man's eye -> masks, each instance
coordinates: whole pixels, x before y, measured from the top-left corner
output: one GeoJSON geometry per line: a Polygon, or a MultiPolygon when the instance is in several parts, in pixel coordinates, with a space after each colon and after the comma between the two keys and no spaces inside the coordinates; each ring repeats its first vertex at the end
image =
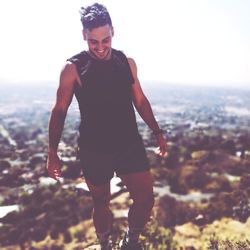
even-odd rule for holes
{"type": "Polygon", "coordinates": [[[111,40],[107,39],[106,39],[102,42],[105,43],[107,43],[111,40]]]}
{"type": "Polygon", "coordinates": [[[97,41],[90,40],[90,42],[92,45],[96,45],[97,43],[97,41]]]}

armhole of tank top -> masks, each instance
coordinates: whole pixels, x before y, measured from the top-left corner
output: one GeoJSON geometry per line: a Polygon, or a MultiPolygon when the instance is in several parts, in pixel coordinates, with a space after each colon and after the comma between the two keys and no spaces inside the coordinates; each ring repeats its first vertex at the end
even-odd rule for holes
{"type": "Polygon", "coordinates": [[[128,75],[128,80],[130,85],[132,86],[134,83],[135,82],[132,71],[130,67],[129,60],[128,62],[128,57],[126,55],[123,51],[117,51],[117,52],[119,56],[119,57],[126,66],[128,75]]]}
{"type": "Polygon", "coordinates": [[[76,78],[77,78],[75,82],[76,82],[77,86],[77,87],[82,88],[83,88],[83,84],[79,75],[78,65],[77,61],[73,60],[71,59],[73,58],[69,58],[68,60],[67,58],[67,61],[75,65],[76,74],[76,78]]]}
{"type": "Polygon", "coordinates": [[[75,65],[76,67],[77,80],[76,83],[77,81],[77,85],[79,88],[83,88],[83,82],[82,82],[77,69],[77,65],[75,65]]]}
{"type": "Polygon", "coordinates": [[[128,73],[128,80],[131,86],[134,84],[135,80],[133,75],[132,70],[130,66],[130,64],[127,56],[125,55],[126,64],[128,73]]]}
{"type": "Polygon", "coordinates": [[[83,88],[83,84],[79,75],[78,68],[78,67],[77,63],[68,59],[67,61],[68,61],[73,64],[75,65],[76,74],[76,78],[77,78],[75,82],[76,82],[78,88],[83,88]]]}

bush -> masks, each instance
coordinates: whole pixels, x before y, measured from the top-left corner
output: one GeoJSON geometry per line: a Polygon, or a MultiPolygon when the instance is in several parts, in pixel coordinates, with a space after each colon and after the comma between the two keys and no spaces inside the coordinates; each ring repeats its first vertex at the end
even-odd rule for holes
{"type": "Polygon", "coordinates": [[[82,196],[78,196],[74,189],[63,189],[59,184],[54,186],[42,187],[37,189],[30,195],[24,193],[20,198],[21,207],[20,211],[11,212],[4,217],[0,221],[4,226],[0,228],[0,234],[3,228],[6,230],[0,236],[0,246],[4,246],[12,244],[24,243],[31,240],[40,241],[44,239],[49,233],[52,238],[57,238],[60,233],[64,233],[65,239],[69,243],[71,240],[70,235],[66,233],[69,227],[76,224],[80,221],[91,217],[92,205],[92,200],[90,197],[82,196]],[[8,222],[8,227],[4,225],[8,222]]]}
{"type": "Polygon", "coordinates": [[[194,221],[196,217],[199,213],[199,211],[194,208],[190,207],[187,203],[183,202],[176,201],[175,199],[166,195],[160,199],[159,206],[162,209],[159,209],[158,213],[156,216],[160,226],[166,227],[170,227],[174,226],[178,224],[182,224],[189,221],[194,221]]]}
{"type": "Polygon", "coordinates": [[[223,240],[218,239],[214,234],[210,239],[208,247],[209,250],[245,250],[250,249],[250,242],[249,240],[241,241],[236,241],[231,239],[223,240]]]}

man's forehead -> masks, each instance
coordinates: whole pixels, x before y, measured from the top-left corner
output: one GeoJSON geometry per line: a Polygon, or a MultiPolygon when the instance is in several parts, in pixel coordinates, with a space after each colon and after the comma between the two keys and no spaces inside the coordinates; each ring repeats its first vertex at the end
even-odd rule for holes
{"type": "Polygon", "coordinates": [[[109,36],[111,36],[112,32],[112,27],[108,26],[110,25],[104,25],[106,26],[102,26],[88,30],[89,29],[84,30],[85,33],[89,38],[96,39],[94,38],[98,39],[102,38],[104,39],[109,36]]]}

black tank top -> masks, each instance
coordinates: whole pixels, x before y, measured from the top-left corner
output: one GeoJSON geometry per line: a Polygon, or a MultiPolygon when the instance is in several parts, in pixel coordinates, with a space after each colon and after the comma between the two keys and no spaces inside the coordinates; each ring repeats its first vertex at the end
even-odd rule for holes
{"type": "Polygon", "coordinates": [[[108,60],[97,60],[90,56],[88,52],[84,51],[68,59],[75,64],[82,84],[82,88],[76,83],[75,93],[79,106],[81,117],[79,145],[82,148],[97,152],[110,153],[122,151],[137,141],[140,137],[137,126],[132,100],[131,85],[135,83],[126,57],[122,52],[112,49],[111,58],[108,60]]]}

